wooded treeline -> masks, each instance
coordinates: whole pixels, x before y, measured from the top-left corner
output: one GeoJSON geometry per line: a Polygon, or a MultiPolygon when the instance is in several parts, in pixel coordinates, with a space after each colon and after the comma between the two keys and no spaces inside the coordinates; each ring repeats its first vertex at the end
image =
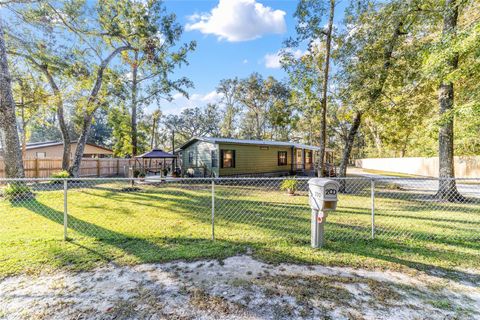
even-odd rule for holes
{"type": "MultiPolygon", "coordinates": [[[[76,175],[85,140],[112,147],[117,156],[134,156],[156,146],[170,151],[173,138],[176,146],[196,135],[296,141],[335,149],[343,176],[350,159],[360,157],[441,156],[440,178],[454,177],[452,155],[480,155],[480,2],[476,0],[396,0],[382,1],[364,0],[350,1],[339,25],[333,23],[338,10],[336,0],[300,0],[295,13],[296,35],[285,41],[280,61],[287,75],[283,80],[254,73],[245,78],[224,79],[216,86],[219,101],[182,110],[179,114],[162,114],[162,103],[177,94],[188,95],[194,85],[188,78],[174,78],[174,71],[188,63],[188,56],[197,44],[181,42],[182,29],[173,14],[166,12],[160,1],[105,0],[94,3],[80,0],[46,1],[4,1],[0,33],[1,107],[0,137],[6,157],[16,164],[22,153],[15,151],[15,145],[47,140],[80,141],[72,164],[68,160],[69,149],[65,147],[64,168],[76,175]]],[[[444,198],[456,198],[455,185],[445,185],[444,198]]],[[[21,169],[12,169],[11,176],[21,176],[21,169]]]]}

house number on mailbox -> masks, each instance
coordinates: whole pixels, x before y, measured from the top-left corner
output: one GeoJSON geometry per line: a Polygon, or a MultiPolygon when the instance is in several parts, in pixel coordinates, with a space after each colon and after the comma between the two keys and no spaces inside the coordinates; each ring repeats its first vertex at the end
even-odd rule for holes
{"type": "Polygon", "coordinates": [[[335,195],[337,194],[337,190],[335,189],[327,189],[325,192],[326,195],[335,195]]]}

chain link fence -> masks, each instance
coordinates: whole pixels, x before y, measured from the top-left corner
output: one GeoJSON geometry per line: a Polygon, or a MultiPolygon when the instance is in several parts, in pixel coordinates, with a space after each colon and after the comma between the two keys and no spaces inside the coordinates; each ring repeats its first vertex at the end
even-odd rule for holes
{"type": "MultiPolygon", "coordinates": [[[[202,179],[150,178],[144,179],[50,179],[0,180],[0,241],[30,241],[38,239],[91,238],[102,240],[143,239],[147,240],[152,237],[187,239],[219,239],[238,243],[247,242],[270,243],[274,241],[308,245],[310,241],[310,208],[308,204],[308,178],[214,178],[202,179]]],[[[437,198],[438,180],[432,179],[388,178],[375,179],[366,178],[337,179],[342,186],[336,211],[329,214],[325,228],[327,241],[350,241],[386,238],[399,240],[432,239],[441,241],[460,240],[472,241],[480,239],[480,179],[456,179],[456,188],[462,197],[451,203],[437,198]]]]}

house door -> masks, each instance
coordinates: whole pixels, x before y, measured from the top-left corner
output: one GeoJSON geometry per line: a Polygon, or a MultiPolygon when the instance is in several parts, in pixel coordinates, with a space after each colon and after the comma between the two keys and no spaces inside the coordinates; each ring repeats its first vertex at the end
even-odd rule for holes
{"type": "Polygon", "coordinates": [[[303,150],[301,149],[297,149],[296,152],[296,169],[299,170],[303,170],[303,150]]]}

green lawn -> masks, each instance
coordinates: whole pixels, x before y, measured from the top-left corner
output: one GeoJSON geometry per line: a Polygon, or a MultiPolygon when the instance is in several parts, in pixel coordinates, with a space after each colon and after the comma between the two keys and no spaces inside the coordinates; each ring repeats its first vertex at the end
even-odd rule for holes
{"type": "Polygon", "coordinates": [[[395,172],[386,171],[380,170],[370,169],[366,169],[362,168],[361,171],[365,173],[377,174],[378,175],[392,177],[414,178],[421,178],[425,176],[422,176],[411,174],[395,172]]]}
{"type": "Polygon", "coordinates": [[[306,192],[300,191],[298,196],[288,196],[278,190],[278,182],[258,182],[256,187],[249,185],[217,185],[215,189],[215,241],[211,241],[211,185],[198,183],[140,185],[138,190],[128,190],[125,183],[92,184],[87,188],[71,185],[68,194],[68,241],[63,241],[63,186],[44,184],[32,186],[36,195],[35,199],[23,199],[13,202],[0,199],[0,277],[25,272],[53,271],[57,269],[82,270],[98,266],[110,261],[121,264],[130,264],[167,261],[179,259],[223,258],[240,253],[251,252],[257,257],[270,262],[292,262],[372,268],[433,270],[440,269],[453,276],[472,276],[467,270],[480,270],[480,247],[478,231],[480,224],[480,202],[461,204],[439,203],[424,195],[379,186],[375,205],[376,240],[371,240],[371,218],[369,181],[359,181],[347,188],[348,193],[341,194],[337,211],[329,215],[326,228],[328,244],[322,249],[310,249],[310,213],[306,192]]]}

